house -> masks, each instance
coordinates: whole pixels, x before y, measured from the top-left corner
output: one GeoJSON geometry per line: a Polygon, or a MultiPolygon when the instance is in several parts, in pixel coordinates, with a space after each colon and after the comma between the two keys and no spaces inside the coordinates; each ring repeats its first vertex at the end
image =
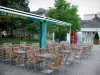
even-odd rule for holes
{"type": "MultiPolygon", "coordinates": [[[[85,19],[84,20],[81,20],[81,31],[82,31],[82,40],[83,42],[93,43],[94,38],[95,34],[97,32],[99,36],[100,36],[100,16],[99,16],[100,14],[92,14],[92,15],[87,15],[87,19],[86,19],[86,15],[85,15],[85,19]],[[89,16],[90,16],[90,17],[89,16]],[[92,16],[92,17],[91,17],[92,16]],[[94,16],[94,17],[93,16],[94,16]],[[99,16],[99,17],[98,17],[99,16]]],[[[100,38],[100,37],[99,38],[100,38]]]]}

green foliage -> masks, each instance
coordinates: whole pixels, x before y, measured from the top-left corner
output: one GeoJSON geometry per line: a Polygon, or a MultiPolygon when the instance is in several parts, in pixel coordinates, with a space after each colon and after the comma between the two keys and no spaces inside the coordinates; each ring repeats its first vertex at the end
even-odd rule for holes
{"type": "Polygon", "coordinates": [[[99,39],[99,37],[98,33],[96,33],[94,39],[99,39]]]}
{"type": "MultiPolygon", "coordinates": [[[[0,27],[3,31],[3,29],[11,32],[11,36],[13,34],[13,30],[19,29],[23,29],[27,26],[29,22],[28,21],[24,19],[16,18],[12,17],[0,16],[0,27]]],[[[0,6],[4,6],[9,8],[13,8],[14,9],[23,11],[28,12],[30,12],[30,10],[28,6],[29,1],[27,0],[0,0],[0,6]]]]}
{"type": "Polygon", "coordinates": [[[10,18],[8,16],[8,18],[5,16],[1,16],[0,19],[0,28],[2,28],[2,30],[5,29],[7,29],[7,25],[9,21],[10,23],[10,18]]]}
{"type": "MultiPolygon", "coordinates": [[[[80,18],[78,14],[77,15],[78,9],[77,11],[77,6],[73,5],[72,5],[65,0],[55,0],[55,6],[54,4],[55,7],[54,8],[50,8],[47,13],[46,16],[59,20],[67,22],[72,24],[71,30],[74,31],[80,30],[80,18]]],[[[65,35],[69,30],[69,28],[64,26],[58,26],[60,25],[56,26],[58,25],[53,26],[55,25],[49,26],[48,24],[48,32],[52,32],[50,31],[57,33],[55,34],[59,37],[62,37],[62,35],[64,40],[65,35]],[[58,32],[59,34],[60,35],[57,34],[58,32]]]]}
{"type": "Polygon", "coordinates": [[[25,29],[28,33],[28,34],[32,34],[39,33],[40,27],[40,23],[35,21],[36,22],[32,22],[31,20],[30,24],[27,25],[25,29]]]}
{"type": "Polygon", "coordinates": [[[36,39],[26,40],[14,39],[4,40],[6,39],[0,39],[0,44],[6,43],[19,44],[21,43],[19,42],[26,42],[27,44],[38,43],[39,43],[39,39],[36,39]]]}
{"type": "Polygon", "coordinates": [[[3,6],[15,9],[23,11],[29,12],[30,10],[28,6],[29,1],[27,0],[0,0],[1,4],[0,2],[0,5],[3,6]]]}

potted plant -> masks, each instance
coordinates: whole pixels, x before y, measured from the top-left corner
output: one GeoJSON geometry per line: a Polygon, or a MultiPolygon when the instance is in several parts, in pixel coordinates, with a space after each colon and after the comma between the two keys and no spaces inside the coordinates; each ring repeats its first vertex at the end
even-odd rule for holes
{"type": "Polygon", "coordinates": [[[94,39],[94,44],[99,44],[99,37],[98,33],[96,33],[94,39]]]}

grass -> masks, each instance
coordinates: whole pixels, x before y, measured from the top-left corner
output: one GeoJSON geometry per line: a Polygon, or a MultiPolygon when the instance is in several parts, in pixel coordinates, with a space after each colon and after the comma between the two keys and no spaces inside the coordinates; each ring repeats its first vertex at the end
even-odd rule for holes
{"type": "Polygon", "coordinates": [[[37,39],[26,40],[14,39],[0,39],[0,44],[5,43],[9,43],[16,44],[20,44],[20,42],[26,42],[27,44],[38,43],[39,43],[39,40],[37,39]]]}

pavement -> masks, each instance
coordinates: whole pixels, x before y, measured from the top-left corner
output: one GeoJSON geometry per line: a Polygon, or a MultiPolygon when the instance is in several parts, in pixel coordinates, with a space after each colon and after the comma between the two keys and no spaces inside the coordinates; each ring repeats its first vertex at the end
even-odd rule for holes
{"type": "MultiPolygon", "coordinates": [[[[92,51],[92,53],[87,57],[89,58],[84,57],[81,61],[81,63],[78,62],[80,61],[76,61],[75,65],[65,65],[61,66],[61,68],[57,71],[54,72],[53,75],[96,75],[100,75],[100,45],[94,45],[92,51]]],[[[34,69],[25,70],[25,69],[19,67],[13,66],[7,65],[9,64],[0,63],[0,75],[51,75],[53,74],[44,74],[40,72],[42,71],[34,71],[34,69]]]]}

